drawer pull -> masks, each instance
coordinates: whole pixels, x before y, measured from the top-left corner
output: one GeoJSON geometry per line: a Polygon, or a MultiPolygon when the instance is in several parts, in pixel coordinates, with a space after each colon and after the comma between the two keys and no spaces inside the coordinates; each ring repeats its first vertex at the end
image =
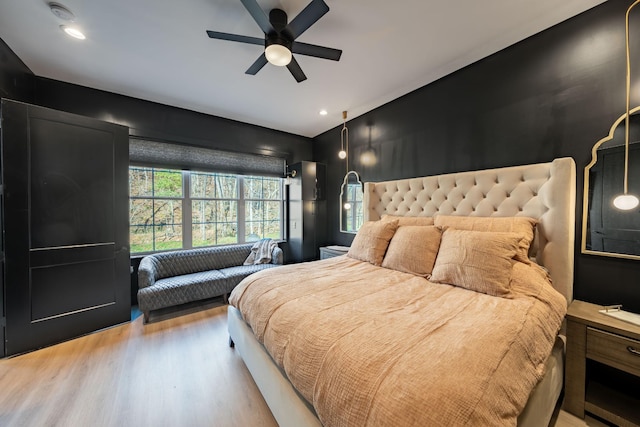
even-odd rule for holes
{"type": "Polygon", "coordinates": [[[638,350],[631,346],[627,346],[627,350],[632,354],[638,356],[640,356],[640,350],[638,350]]]}

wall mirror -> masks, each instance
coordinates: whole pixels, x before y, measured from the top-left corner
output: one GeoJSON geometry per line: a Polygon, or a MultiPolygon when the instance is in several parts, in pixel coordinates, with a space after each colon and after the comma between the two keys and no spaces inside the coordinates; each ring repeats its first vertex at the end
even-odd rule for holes
{"type": "MultiPolygon", "coordinates": [[[[609,135],[597,142],[592,149],[592,161],[585,167],[584,179],[582,243],[581,242],[582,253],[632,259],[640,259],[640,207],[627,211],[619,210],[613,206],[613,199],[623,191],[625,152],[625,113],[615,121],[610,130],[609,135]]],[[[640,195],[640,106],[630,110],[629,134],[628,187],[630,194],[640,195]]]]}
{"type": "Polygon", "coordinates": [[[340,198],[341,202],[340,207],[340,231],[347,233],[356,233],[362,224],[364,216],[363,213],[363,185],[357,172],[350,171],[345,175],[341,189],[340,198]]]}

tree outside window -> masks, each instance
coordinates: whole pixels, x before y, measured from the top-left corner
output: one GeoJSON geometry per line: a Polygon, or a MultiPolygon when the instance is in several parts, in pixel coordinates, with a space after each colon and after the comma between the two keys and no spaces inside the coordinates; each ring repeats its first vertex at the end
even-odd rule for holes
{"type": "Polygon", "coordinates": [[[263,238],[268,238],[277,239],[282,237],[282,202],[282,184],[280,179],[275,178],[253,177],[245,177],[244,182],[245,216],[245,227],[246,241],[254,241],[263,238]]]}
{"type": "Polygon", "coordinates": [[[192,217],[192,241],[194,247],[238,243],[238,194],[239,176],[192,172],[190,175],[191,179],[192,217]]]}
{"type": "Polygon", "coordinates": [[[178,249],[182,247],[182,194],[183,180],[181,171],[161,170],[150,168],[131,167],[129,176],[130,212],[130,238],[131,252],[146,252],[173,249],[178,249]]]}

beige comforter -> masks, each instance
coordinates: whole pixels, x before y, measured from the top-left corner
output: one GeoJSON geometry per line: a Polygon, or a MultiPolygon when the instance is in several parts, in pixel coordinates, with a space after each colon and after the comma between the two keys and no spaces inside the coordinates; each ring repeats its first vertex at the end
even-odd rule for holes
{"type": "Polygon", "coordinates": [[[546,280],[539,269],[516,262],[512,275],[512,295],[508,298],[498,298],[452,286],[432,283],[422,278],[372,265],[343,256],[310,263],[296,264],[259,272],[245,279],[232,293],[230,303],[237,307],[256,335],[299,392],[313,405],[324,426],[513,426],[531,391],[543,374],[544,366],[566,311],[566,301],[546,280]]]}

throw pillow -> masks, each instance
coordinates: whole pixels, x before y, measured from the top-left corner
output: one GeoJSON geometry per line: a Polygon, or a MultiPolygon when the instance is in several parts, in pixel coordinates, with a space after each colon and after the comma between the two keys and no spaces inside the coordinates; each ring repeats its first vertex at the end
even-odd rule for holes
{"type": "Polygon", "coordinates": [[[390,241],[398,227],[397,221],[368,221],[361,226],[356,235],[347,254],[350,257],[359,260],[368,262],[375,265],[380,266],[390,241]]]}
{"type": "Polygon", "coordinates": [[[382,263],[383,267],[424,277],[430,277],[438,252],[440,244],[442,231],[439,227],[431,226],[401,226],[395,233],[389,244],[386,254],[382,263]]]}
{"type": "Polygon", "coordinates": [[[522,238],[519,248],[516,254],[516,259],[526,264],[531,264],[528,256],[529,248],[534,238],[535,227],[538,220],[527,217],[475,217],[455,216],[439,215],[435,217],[435,226],[445,227],[463,230],[501,232],[508,232],[520,234],[522,238]]]}
{"type": "Polygon", "coordinates": [[[515,233],[489,232],[458,230],[449,228],[443,232],[439,250],[430,281],[449,284],[494,296],[505,296],[509,294],[510,288],[510,275],[515,260],[512,259],[519,247],[522,237],[515,233]]]}

